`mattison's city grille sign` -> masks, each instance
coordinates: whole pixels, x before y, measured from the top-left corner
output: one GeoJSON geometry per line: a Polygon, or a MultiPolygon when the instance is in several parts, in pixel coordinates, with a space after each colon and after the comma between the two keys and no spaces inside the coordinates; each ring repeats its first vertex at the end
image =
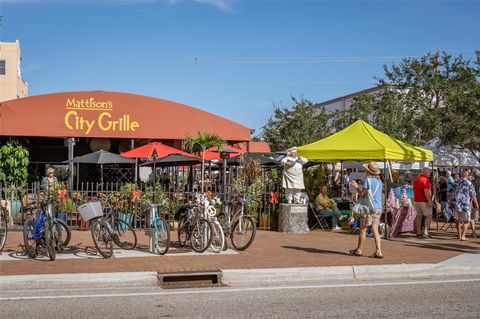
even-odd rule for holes
{"type": "Polygon", "coordinates": [[[65,127],[73,132],[80,132],[86,135],[88,135],[96,128],[104,132],[135,132],[140,126],[139,122],[133,120],[129,114],[114,114],[114,104],[111,100],[105,101],[98,101],[92,97],[88,99],[83,99],[67,98],[65,106],[66,113],[64,119],[65,127]]]}

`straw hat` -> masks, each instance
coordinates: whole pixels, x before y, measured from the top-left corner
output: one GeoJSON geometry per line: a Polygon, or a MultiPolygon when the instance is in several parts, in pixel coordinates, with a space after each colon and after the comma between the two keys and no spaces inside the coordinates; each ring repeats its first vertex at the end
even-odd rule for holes
{"type": "Polygon", "coordinates": [[[52,167],[51,167],[50,166],[47,170],[47,174],[49,174],[51,171],[53,174],[54,170],[52,167]]]}
{"type": "Polygon", "coordinates": [[[366,171],[374,175],[378,175],[382,173],[381,172],[377,163],[373,162],[370,162],[370,163],[362,165],[366,171]]]}

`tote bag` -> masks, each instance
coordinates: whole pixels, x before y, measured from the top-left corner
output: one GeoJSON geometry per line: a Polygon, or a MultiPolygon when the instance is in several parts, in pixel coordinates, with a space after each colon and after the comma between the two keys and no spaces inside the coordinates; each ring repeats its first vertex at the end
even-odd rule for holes
{"type": "Polygon", "coordinates": [[[380,187],[380,182],[377,183],[377,186],[373,194],[370,188],[370,180],[371,179],[367,178],[368,191],[367,196],[366,196],[362,198],[356,203],[352,209],[353,213],[357,215],[375,214],[377,212],[376,211],[374,203],[374,197],[378,191],[380,187]]]}

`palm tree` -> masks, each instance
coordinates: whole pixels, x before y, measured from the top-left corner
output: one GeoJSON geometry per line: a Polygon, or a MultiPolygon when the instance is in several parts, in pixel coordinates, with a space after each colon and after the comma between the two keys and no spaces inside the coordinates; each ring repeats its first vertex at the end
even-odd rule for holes
{"type": "Polygon", "coordinates": [[[186,150],[192,153],[194,152],[200,154],[202,160],[201,173],[201,191],[203,194],[204,188],[204,164],[205,150],[211,147],[215,146],[219,148],[223,146],[226,143],[224,139],[217,135],[206,132],[202,132],[198,131],[196,137],[192,136],[186,136],[183,143],[186,150]]]}

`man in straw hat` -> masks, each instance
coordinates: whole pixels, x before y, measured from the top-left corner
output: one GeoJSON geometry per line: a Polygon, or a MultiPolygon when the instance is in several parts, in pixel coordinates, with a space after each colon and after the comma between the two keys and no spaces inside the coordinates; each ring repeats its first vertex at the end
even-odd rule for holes
{"type": "Polygon", "coordinates": [[[281,162],[283,166],[282,182],[282,186],[285,190],[287,202],[291,205],[292,201],[296,204],[301,204],[301,192],[304,188],[303,169],[303,165],[309,161],[306,158],[297,156],[297,150],[295,146],[287,150],[287,155],[281,162]]]}
{"type": "Polygon", "coordinates": [[[374,253],[371,257],[378,258],[384,258],[381,249],[381,241],[379,231],[380,218],[383,212],[382,195],[382,182],[380,179],[381,172],[377,163],[373,162],[366,164],[362,164],[367,176],[365,180],[361,191],[357,182],[353,181],[349,184],[356,189],[362,199],[363,198],[370,195],[373,199],[374,210],[370,212],[371,211],[360,214],[360,223],[358,243],[357,248],[349,251],[351,255],[362,256],[362,251],[366,236],[366,231],[368,227],[371,227],[374,237],[376,249],[374,253]]]}

